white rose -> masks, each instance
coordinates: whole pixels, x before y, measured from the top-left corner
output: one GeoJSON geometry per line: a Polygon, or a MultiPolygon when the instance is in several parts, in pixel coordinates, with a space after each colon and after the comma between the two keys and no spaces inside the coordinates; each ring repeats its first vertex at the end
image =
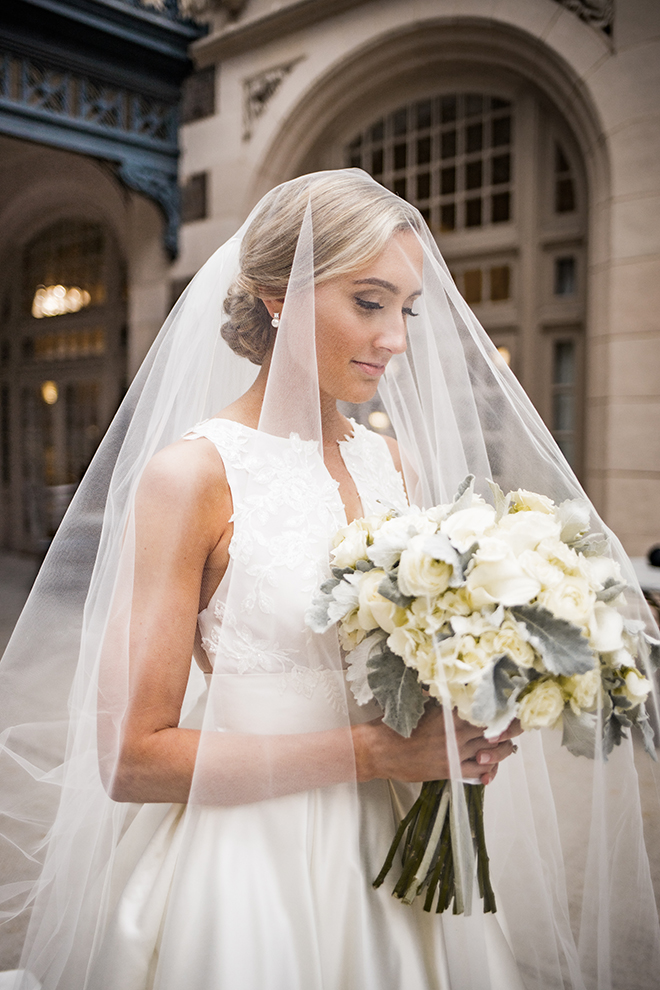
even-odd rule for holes
{"type": "Polygon", "coordinates": [[[497,528],[497,537],[507,541],[516,556],[520,555],[524,550],[535,550],[541,541],[549,539],[559,540],[560,530],[560,524],[554,516],[539,511],[530,510],[506,515],[500,521],[497,528]]]}
{"type": "Polygon", "coordinates": [[[539,593],[541,586],[540,582],[526,573],[504,542],[493,539],[485,539],[475,555],[475,561],[468,576],[466,584],[474,608],[482,608],[488,605],[501,603],[505,606],[523,605],[529,602],[539,593]]]}
{"type": "Polygon", "coordinates": [[[642,675],[639,671],[633,668],[628,670],[625,676],[625,684],[624,693],[634,706],[646,701],[652,686],[649,680],[642,675]]]}
{"type": "Polygon", "coordinates": [[[434,597],[443,593],[448,587],[453,571],[451,564],[436,560],[424,551],[425,536],[416,536],[410,540],[408,546],[401,554],[398,572],[398,585],[401,592],[406,595],[434,597]]]}
{"type": "Polygon", "coordinates": [[[452,506],[450,502],[449,504],[442,504],[434,506],[429,509],[425,510],[424,515],[438,527],[442,521],[446,518],[452,506]]]}
{"type": "Polygon", "coordinates": [[[592,618],[596,601],[596,597],[588,582],[582,576],[566,575],[559,585],[541,592],[538,597],[538,603],[550,611],[557,617],[586,628],[589,624],[592,618]]]}
{"type": "Polygon", "coordinates": [[[565,694],[575,714],[579,715],[581,711],[591,711],[596,708],[600,697],[601,689],[601,675],[600,668],[598,667],[583,674],[579,674],[566,678],[563,685],[565,694]]]}
{"type": "Polygon", "coordinates": [[[334,548],[331,552],[332,565],[339,568],[348,567],[354,567],[358,560],[368,560],[367,552],[369,532],[361,519],[353,522],[339,531],[334,538],[334,548]]]}
{"type": "Polygon", "coordinates": [[[359,624],[357,614],[358,616],[357,608],[353,612],[344,617],[338,627],[338,634],[341,647],[347,652],[349,652],[362,642],[366,635],[365,631],[359,624]]]}
{"type": "Polygon", "coordinates": [[[524,571],[531,577],[536,579],[540,584],[542,589],[546,589],[553,588],[560,584],[564,577],[564,572],[557,566],[546,559],[535,550],[525,550],[519,555],[518,560],[524,571]]]}
{"type": "Polygon", "coordinates": [[[609,653],[617,651],[624,646],[622,634],[623,630],[623,618],[620,612],[615,608],[602,602],[596,602],[589,626],[589,640],[593,649],[601,653],[609,653]]]}
{"type": "Polygon", "coordinates": [[[486,503],[474,505],[470,508],[457,511],[441,522],[440,529],[450,540],[456,549],[461,553],[466,551],[485,534],[488,529],[493,526],[495,519],[495,509],[486,503]]]}
{"type": "Polygon", "coordinates": [[[521,700],[518,705],[518,714],[523,730],[550,727],[555,725],[564,708],[564,697],[560,687],[554,680],[537,680],[533,685],[531,689],[521,700]]]}
{"type": "Polygon", "coordinates": [[[413,508],[403,515],[387,520],[373,535],[373,545],[369,547],[368,555],[375,565],[389,571],[393,568],[408,545],[410,539],[416,535],[433,535],[437,530],[437,525],[417,508],[413,508]]]}
{"type": "Polygon", "coordinates": [[[385,575],[384,571],[374,568],[362,577],[359,587],[359,603],[357,619],[361,628],[368,632],[380,627],[390,634],[397,625],[405,623],[407,612],[379,594],[378,588],[385,575]]]}
{"type": "Polygon", "coordinates": [[[512,505],[517,511],[535,511],[550,514],[554,514],[555,504],[549,497],[522,489],[510,492],[512,505]]]}
{"type": "Polygon", "coordinates": [[[536,548],[537,552],[547,560],[559,567],[567,574],[581,574],[582,570],[581,563],[584,558],[566,544],[555,538],[541,540],[536,548]]]}

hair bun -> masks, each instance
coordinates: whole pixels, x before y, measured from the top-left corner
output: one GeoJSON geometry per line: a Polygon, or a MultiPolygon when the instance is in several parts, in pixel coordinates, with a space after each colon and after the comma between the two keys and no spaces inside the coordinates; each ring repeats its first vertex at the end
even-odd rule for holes
{"type": "Polygon", "coordinates": [[[229,289],[223,305],[227,318],[221,326],[222,337],[237,355],[248,358],[254,364],[261,365],[275,335],[275,330],[272,326],[270,316],[263,301],[241,286],[240,277],[229,289]]]}

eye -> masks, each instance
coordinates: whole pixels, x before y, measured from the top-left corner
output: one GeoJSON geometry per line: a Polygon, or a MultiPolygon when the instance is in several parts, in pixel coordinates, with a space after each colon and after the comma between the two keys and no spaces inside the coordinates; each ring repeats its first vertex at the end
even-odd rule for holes
{"type": "Polygon", "coordinates": [[[411,317],[415,317],[419,314],[412,311],[412,308],[404,307],[402,311],[407,316],[411,317]]]}
{"type": "Polygon", "coordinates": [[[379,310],[385,308],[377,302],[364,299],[356,296],[355,299],[357,305],[364,309],[369,310],[379,310]]]}

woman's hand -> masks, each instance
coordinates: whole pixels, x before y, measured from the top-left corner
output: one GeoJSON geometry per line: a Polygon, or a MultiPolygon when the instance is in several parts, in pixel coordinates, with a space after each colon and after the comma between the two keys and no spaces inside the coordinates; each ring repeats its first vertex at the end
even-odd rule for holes
{"type": "MultiPolygon", "coordinates": [[[[414,782],[450,778],[450,771],[446,729],[442,707],[429,704],[417,727],[407,740],[378,720],[353,728],[358,780],[363,781],[375,778],[388,778],[414,782]]],[[[464,779],[478,779],[486,785],[494,778],[499,763],[517,749],[510,740],[522,731],[517,719],[500,737],[492,741],[486,740],[482,730],[461,719],[454,713],[454,728],[460,763],[460,773],[464,779]]]]}

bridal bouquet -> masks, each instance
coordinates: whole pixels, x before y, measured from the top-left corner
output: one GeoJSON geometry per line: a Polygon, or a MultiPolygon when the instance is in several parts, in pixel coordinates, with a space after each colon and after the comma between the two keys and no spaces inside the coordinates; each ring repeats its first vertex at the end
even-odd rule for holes
{"type": "MultiPolygon", "coordinates": [[[[323,584],[307,615],[307,623],[318,633],[337,623],[341,645],[347,653],[347,679],[359,705],[375,698],[384,712],[384,722],[406,738],[415,728],[430,696],[458,711],[460,717],[485,730],[486,738],[495,739],[518,717],[524,730],[562,725],[564,745],[575,755],[595,756],[599,723],[602,727],[601,749],[606,757],[632,724],[640,727],[647,750],[655,758],[653,734],[644,705],[651,685],[634,662],[640,645],[658,662],[660,644],[643,633],[642,623],[623,617],[625,584],[602,536],[589,533],[589,504],[578,499],[556,504],[545,496],[520,489],[506,494],[492,482],[493,506],[474,492],[474,479],[467,478],[451,504],[396,515],[392,512],[356,520],[335,535],[331,578],[323,584]]],[[[475,867],[485,911],[496,911],[483,829],[483,784],[434,781],[424,783],[417,801],[401,823],[375,887],[383,883],[403,839],[403,868],[393,893],[408,903],[425,891],[425,910],[444,911],[453,903],[454,913],[468,913],[475,867]]]]}

